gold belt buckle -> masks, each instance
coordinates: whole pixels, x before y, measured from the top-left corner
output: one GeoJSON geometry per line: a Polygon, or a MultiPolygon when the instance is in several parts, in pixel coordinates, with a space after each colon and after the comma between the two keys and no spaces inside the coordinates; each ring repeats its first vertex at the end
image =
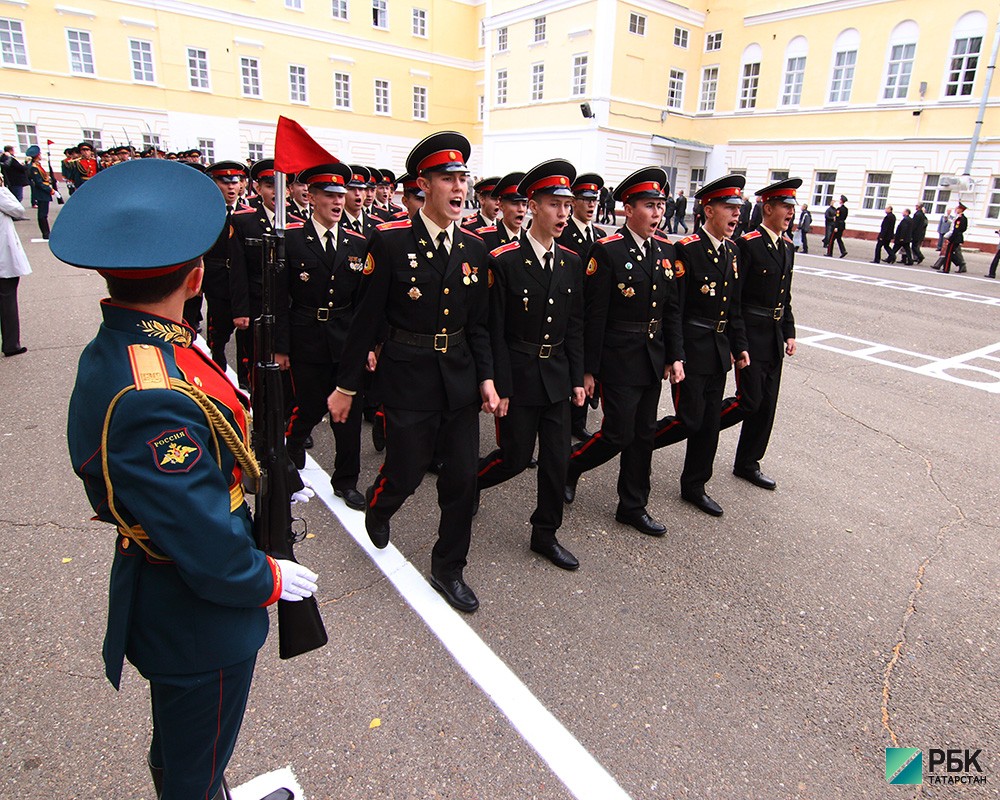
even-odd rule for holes
{"type": "Polygon", "coordinates": [[[322,322],[329,321],[330,315],[330,310],[327,308],[318,308],[316,312],[316,320],[322,322]]]}
{"type": "Polygon", "coordinates": [[[727,320],[722,320],[717,322],[715,330],[719,333],[724,333],[727,324],[727,320]]]}
{"type": "Polygon", "coordinates": [[[446,353],[448,348],[448,334],[434,334],[434,350],[442,353],[446,353]],[[439,340],[444,342],[439,346],[439,340]]]}
{"type": "Polygon", "coordinates": [[[650,336],[656,333],[658,329],[660,321],[658,320],[650,320],[648,324],[647,332],[650,336]]]}
{"type": "Polygon", "coordinates": [[[773,310],[773,320],[778,321],[782,320],[783,314],[783,309],[784,311],[783,305],[780,305],[773,310]]]}
{"type": "Polygon", "coordinates": [[[542,344],[539,348],[538,358],[547,359],[551,356],[552,348],[552,344],[542,344]]]}

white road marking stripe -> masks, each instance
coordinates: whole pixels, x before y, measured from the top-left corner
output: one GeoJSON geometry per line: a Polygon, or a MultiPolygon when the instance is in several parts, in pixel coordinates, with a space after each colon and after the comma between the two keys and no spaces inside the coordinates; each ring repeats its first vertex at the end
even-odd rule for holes
{"type": "MultiPolygon", "coordinates": [[[[805,265],[798,265],[794,268],[796,274],[833,279],[926,295],[961,301],[1000,307],[1000,297],[985,296],[951,289],[908,283],[867,275],[861,275],[805,265]]],[[[924,270],[914,270],[925,274],[924,270]]],[[[977,279],[987,281],[988,279],[977,279]]]]}
{"type": "Polygon", "coordinates": [[[939,379],[1000,395],[1000,370],[991,370],[969,362],[985,360],[1000,361],[994,354],[1000,354],[1000,342],[966,353],[944,358],[926,355],[903,349],[805,326],[797,325],[797,330],[809,332],[813,335],[795,339],[797,343],[926,376],[939,379]],[[916,365],[901,363],[886,357],[880,357],[880,353],[902,354],[913,360],[922,360],[923,364],[916,365]],[[980,381],[949,372],[952,370],[983,375],[980,381]],[[837,340],[861,346],[837,346],[837,340]]]}
{"type": "Polygon", "coordinates": [[[306,800],[306,796],[290,767],[286,767],[256,777],[238,787],[232,788],[231,793],[233,800],[259,800],[277,789],[284,788],[291,790],[294,794],[295,800],[306,800]]]}
{"type": "Polygon", "coordinates": [[[312,483],[318,499],[322,500],[356,542],[367,554],[465,671],[508,719],[525,741],[534,749],[577,800],[630,800],[629,796],[614,779],[536,697],[465,621],[431,587],[420,573],[391,542],[383,551],[372,545],[364,526],[364,514],[347,508],[333,493],[329,476],[309,455],[303,476],[312,483]]]}

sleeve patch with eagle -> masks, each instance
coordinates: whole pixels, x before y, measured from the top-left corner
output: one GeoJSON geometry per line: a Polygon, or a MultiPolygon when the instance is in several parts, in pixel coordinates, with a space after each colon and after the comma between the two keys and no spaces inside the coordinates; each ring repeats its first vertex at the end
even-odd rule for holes
{"type": "Polygon", "coordinates": [[[186,428],[166,430],[147,442],[152,452],[154,464],[159,471],[166,473],[188,473],[201,458],[202,450],[200,446],[191,436],[186,428]]]}

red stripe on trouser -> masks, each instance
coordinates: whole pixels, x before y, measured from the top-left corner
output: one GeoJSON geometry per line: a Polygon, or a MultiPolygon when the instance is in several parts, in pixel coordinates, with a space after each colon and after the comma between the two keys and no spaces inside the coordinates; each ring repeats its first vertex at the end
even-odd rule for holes
{"type": "Polygon", "coordinates": [[[655,433],[654,438],[659,436],[667,432],[680,423],[679,416],[679,403],[681,394],[679,384],[674,384],[671,388],[674,402],[675,412],[670,423],[666,426],[655,433]]]}
{"type": "Polygon", "coordinates": [[[482,470],[478,472],[477,477],[482,477],[490,470],[494,467],[504,462],[502,457],[501,457],[494,460],[488,464],[482,470]]]}
{"type": "Polygon", "coordinates": [[[299,407],[297,404],[293,409],[292,413],[290,416],[288,425],[285,432],[285,437],[288,438],[291,434],[293,425],[299,416],[299,407]]]}
{"type": "Polygon", "coordinates": [[[379,495],[383,490],[386,481],[386,477],[381,477],[377,486],[374,492],[370,503],[368,507],[374,509],[377,499],[379,495]]]}
{"type": "Polygon", "coordinates": [[[943,261],[942,272],[950,272],[951,259],[953,254],[954,244],[951,240],[948,240],[946,247],[946,254],[943,261]]]}
{"type": "MultiPolygon", "coordinates": [[[[604,417],[602,417],[601,425],[601,429],[595,433],[585,442],[578,448],[572,452],[570,457],[571,459],[577,457],[583,453],[603,435],[603,431],[604,417]]],[[[603,382],[599,388],[600,402],[602,410],[604,406],[603,391],[603,382]]]]}
{"type": "Polygon", "coordinates": [[[736,368],[735,373],[736,393],[735,402],[729,405],[722,410],[722,417],[724,417],[733,410],[741,406],[742,395],[740,391],[742,368],[736,368]]]}

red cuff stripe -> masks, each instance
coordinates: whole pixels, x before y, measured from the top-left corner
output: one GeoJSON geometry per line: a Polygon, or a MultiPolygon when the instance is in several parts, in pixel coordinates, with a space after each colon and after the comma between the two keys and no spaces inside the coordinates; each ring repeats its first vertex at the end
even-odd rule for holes
{"type": "Polygon", "coordinates": [[[271,556],[267,556],[267,561],[271,570],[274,586],[271,594],[265,602],[260,605],[266,607],[276,602],[280,597],[282,589],[282,579],[280,566],[277,563],[271,556]]]}

